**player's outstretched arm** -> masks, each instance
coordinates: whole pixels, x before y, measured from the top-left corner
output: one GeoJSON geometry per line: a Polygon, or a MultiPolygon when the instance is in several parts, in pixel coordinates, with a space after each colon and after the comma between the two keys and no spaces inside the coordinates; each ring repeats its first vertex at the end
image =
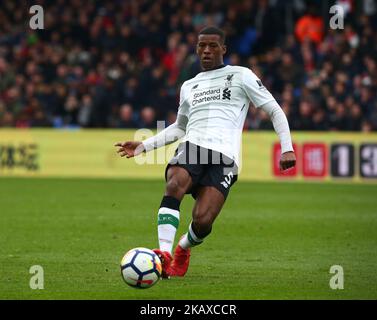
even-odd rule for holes
{"type": "Polygon", "coordinates": [[[275,130],[278,135],[280,140],[282,153],[280,161],[280,170],[282,171],[286,170],[295,166],[296,162],[296,157],[293,148],[292,143],[288,121],[285,114],[276,101],[271,101],[261,106],[262,110],[263,110],[269,114],[275,130]]]}
{"type": "Polygon", "coordinates": [[[174,142],[183,137],[185,134],[186,127],[188,120],[186,116],[181,115],[178,113],[176,122],[172,124],[166,128],[156,135],[147,139],[143,141],[129,141],[116,143],[115,146],[119,147],[118,152],[121,157],[125,157],[130,158],[136,156],[143,152],[147,152],[151,150],[156,149],[163,146],[174,142]]]}

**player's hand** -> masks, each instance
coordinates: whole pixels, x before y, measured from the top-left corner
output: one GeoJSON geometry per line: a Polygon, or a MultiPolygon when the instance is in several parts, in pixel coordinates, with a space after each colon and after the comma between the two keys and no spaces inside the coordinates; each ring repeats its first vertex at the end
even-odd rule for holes
{"type": "Polygon", "coordinates": [[[281,155],[280,164],[280,171],[283,171],[294,167],[296,163],[296,157],[294,152],[292,151],[288,151],[290,152],[286,152],[281,155]]]}
{"type": "Polygon", "coordinates": [[[117,151],[121,157],[127,156],[126,157],[126,158],[130,158],[138,155],[144,151],[144,147],[141,141],[127,141],[125,142],[120,142],[115,144],[116,147],[119,147],[118,151],[117,151]]]}

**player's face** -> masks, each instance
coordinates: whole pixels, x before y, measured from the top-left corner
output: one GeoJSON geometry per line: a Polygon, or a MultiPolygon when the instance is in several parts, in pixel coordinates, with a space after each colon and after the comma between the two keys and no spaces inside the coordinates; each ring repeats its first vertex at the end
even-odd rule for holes
{"type": "Polygon", "coordinates": [[[199,35],[198,39],[197,48],[197,53],[199,57],[201,65],[204,70],[207,70],[215,68],[222,64],[223,64],[223,56],[226,51],[225,45],[221,43],[221,39],[219,35],[213,34],[215,35],[199,35]]]}

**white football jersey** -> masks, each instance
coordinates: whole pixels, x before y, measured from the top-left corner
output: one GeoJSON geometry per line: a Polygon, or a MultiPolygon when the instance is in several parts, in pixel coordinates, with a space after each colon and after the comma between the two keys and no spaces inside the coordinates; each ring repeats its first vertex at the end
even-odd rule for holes
{"type": "Polygon", "coordinates": [[[250,69],[239,66],[230,66],[229,65],[217,69],[201,72],[193,78],[183,83],[180,93],[180,102],[178,114],[185,115],[188,119],[186,130],[186,134],[182,141],[188,141],[199,146],[216,151],[220,152],[232,159],[239,165],[241,140],[242,131],[250,101],[257,108],[271,101],[275,100],[271,94],[263,85],[261,81],[250,69]]]}

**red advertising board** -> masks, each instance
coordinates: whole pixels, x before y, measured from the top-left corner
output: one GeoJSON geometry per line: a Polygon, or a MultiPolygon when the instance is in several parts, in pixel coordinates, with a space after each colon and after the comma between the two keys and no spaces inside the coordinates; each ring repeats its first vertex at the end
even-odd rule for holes
{"type": "Polygon", "coordinates": [[[284,171],[280,171],[280,167],[281,149],[280,142],[279,144],[278,142],[274,144],[273,149],[273,155],[272,159],[273,159],[272,163],[273,167],[273,172],[275,176],[280,177],[293,177],[297,175],[298,169],[297,171],[298,155],[297,148],[296,144],[292,144],[296,155],[297,160],[296,165],[295,167],[284,171]]]}
{"type": "Polygon", "coordinates": [[[304,143],[302,147],[302,172],[304,177],[325,177],[327,173],[328,163],[327,146],[323,143],[304,143]]]}

